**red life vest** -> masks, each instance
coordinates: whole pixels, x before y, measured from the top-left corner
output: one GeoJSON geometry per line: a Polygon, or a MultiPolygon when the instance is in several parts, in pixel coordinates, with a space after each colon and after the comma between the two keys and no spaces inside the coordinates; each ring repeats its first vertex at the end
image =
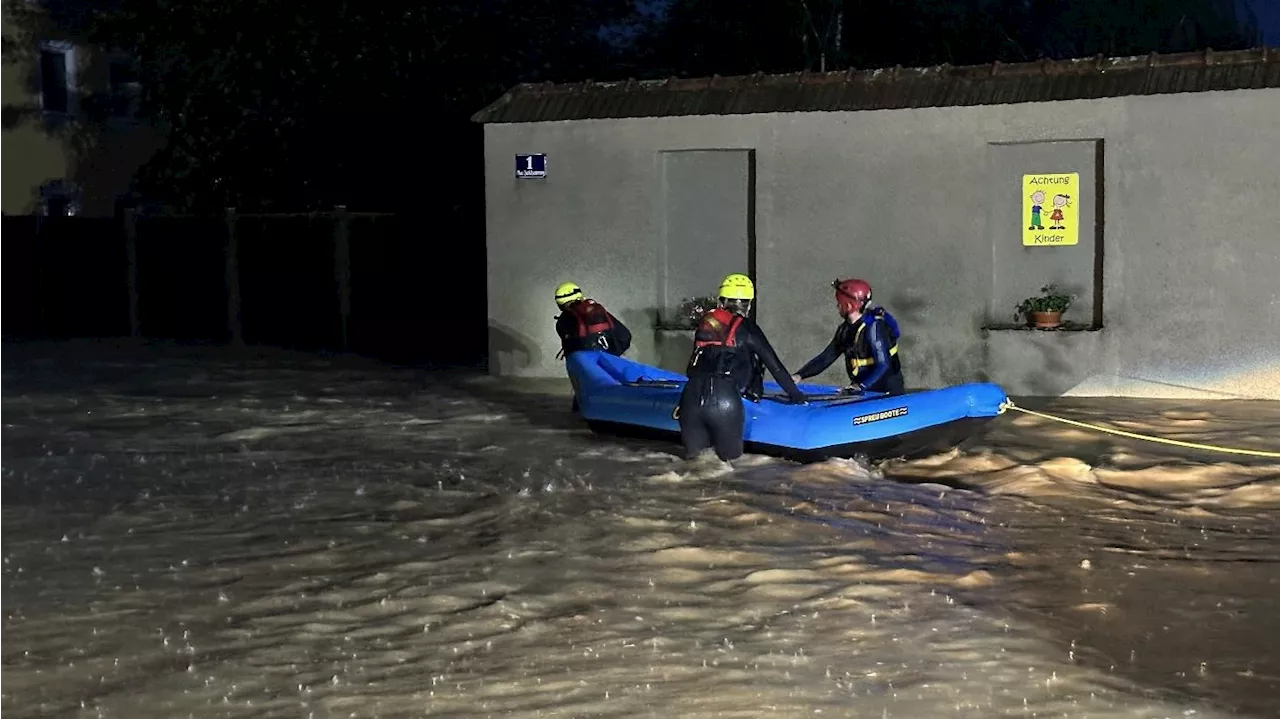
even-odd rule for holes
{"type": "Polygon", "coordinates": [[[736,333],[742,322],[743,318],[723,308],[716,308],[704,314],[695,333],[694,341],[695,347],[699,349],[711,346],[730,348],[736,347],[736,333]]]}
{"type": "Polygon", "coordinates": [[[591,299],[585,299],[571,304],[565,309],[574,316],[577,322],[577,338],[584,339],[596,334],[614,329],[614,322],[605,308],[591,299]]]}

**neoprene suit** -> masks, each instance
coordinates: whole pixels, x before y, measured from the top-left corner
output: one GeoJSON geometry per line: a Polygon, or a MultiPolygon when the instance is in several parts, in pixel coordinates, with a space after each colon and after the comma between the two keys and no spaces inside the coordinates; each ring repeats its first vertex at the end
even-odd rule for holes
{"type": "Polygon", "coordinates": [[[743,395],[756,400],[763,394],[763,365],[793,401],[802,402],[806,399],[795,385],[761,329],[751,319],[731,314],[732,320],[725,320],[730,314],[724,310],[709,312],[695,335],[695,348],[686,371],[689,379],[681,394],[678,417],[686,459],[692,459],[708,447],[713,447],[720,460],[734,459],[744,454],[744,412],[743,395]],[[720,320],[709,330],[707,317],[720,320]]]}

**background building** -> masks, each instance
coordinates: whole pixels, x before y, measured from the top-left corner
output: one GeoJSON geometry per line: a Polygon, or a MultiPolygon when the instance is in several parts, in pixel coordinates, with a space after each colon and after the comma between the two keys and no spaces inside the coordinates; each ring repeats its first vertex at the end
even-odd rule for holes
{"type": "Polygon", "coordinates": [[[2,210],[7,215],[43,214],[50,215],[112,216],[117,202],[129,192],[134,173],[159,147],[163,137],[138,115],[140,91],[130,58],[87,45],[55,30],[33,3],[4,3],[4,50],[2,74],[3,126],[2,210]]]}
{"type": "MultiPolygon", "coordinates": [[[[997,381],[1012,394],[1106,394],[1140,396],[1240,396],[1280,400],[1280,237],[1272,223],[1280,125],[1280,60],[1265,49],[1240,52],[799,75],[516,87],[474,117],[485,125],[490,369],[503,375],[552,376],[563,374],[553,324],[552,288],[574,279],[632,327],[635,359],[682,369],[690,333],[659,329],[685,297],[712,294],[724,273],[747,270],[758,282],[758,319],[792,370],[823,348],[837,324],[830,284],[833,277],[862,276],[876,287],[876,300],[898,316],[907,334],[902,343],[909,386],[923,388],[979,379],[997,381]],[[1074,174],[1068,217],[1078,221],[1073,244],[1028,245],[1028,176],[1074,174]],[[1077,325],[1062,331],[1033,331],[1013,324],[1014,306],[1052,281],[1079,295],[1065,318],[1077,325]]],[[[837,364],[821,380],[843,381],[837,364]]],[[[1040,221],[1050,220],[1054,191],[1040,221]]]]}

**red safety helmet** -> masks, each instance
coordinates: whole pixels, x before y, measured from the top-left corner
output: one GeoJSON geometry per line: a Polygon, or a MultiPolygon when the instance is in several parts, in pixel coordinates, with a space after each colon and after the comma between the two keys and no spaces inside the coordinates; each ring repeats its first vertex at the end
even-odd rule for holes
{"type": "Polygon", "coordinates": [[[855,312],[861,313],[872,298],[872,289],[869,283],[861,279],[852,278],[844,280],[833,280],[832,285],[835,290],[835,300],[843,317],[855,312]]]}

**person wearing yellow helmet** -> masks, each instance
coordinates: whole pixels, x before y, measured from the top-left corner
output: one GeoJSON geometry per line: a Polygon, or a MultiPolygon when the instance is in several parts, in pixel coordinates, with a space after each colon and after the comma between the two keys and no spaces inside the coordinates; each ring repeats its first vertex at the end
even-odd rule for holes
{"type": "Polygon", "coordinates": [[[629,329],[602,305],[585,296],[580,286],[572,282],[564,282],[555,289],[555,302],[562,311],[556,318],[557,333],[562,343],[562,355],[567,355],[577,351],[598,350],[621,356],[629,349],[632,338],[629,329]]]}
{"type": "Polygon", "coordinates": [[[806,398],[796,386],[760,327],[747,316],[755,297],[754,283],[746,275],[734,273],[725,277],[720,286],[718,306],[703,315],[694,334],[694,348],[686,372],[688,379],[680,399],[678,420],[686,458],[693,459],[710,447],[720,459],[726,461],[740,457],[743,453],[745,416],[743,398],[758,402],[763,393],[763,368],[767,369],[794,403],[804,402],[806,398]]]}
{"type": "Polygon", "coordinates": [[[742,302],[752,302],[755,297],[754,283],[746,274],[735,273],[727,276],[722,280],[719,291],[719,297],[726,300],[742,302]]]}
{"type": "MultiPolygon", "coordinates": [[[[630,330],[603,306],[594,300],[586,297],[580,286],[573,282],[564,282],[555,288],[555,302],[562,311],[556,318],[556,330],[561,342],[560,358],[579,351],[604,351],[621,357],[629,348],[632,340],[630,330]]],[[[571,410],[578,411],[576,391],[571,410]]]]}

